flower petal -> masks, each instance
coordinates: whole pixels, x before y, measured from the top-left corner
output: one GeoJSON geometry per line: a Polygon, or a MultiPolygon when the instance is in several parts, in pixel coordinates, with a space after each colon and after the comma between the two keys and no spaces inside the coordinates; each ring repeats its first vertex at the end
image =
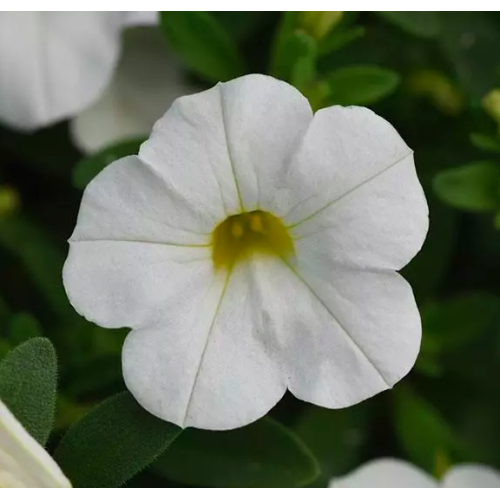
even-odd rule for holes
{"type": "Polygon", "coordinates": [[[422,246],[428,229],[428,210],[423,191],[416,174],[411,151],[390,124],[366,108],[336,106],[318,111],[290,167],[288,202],[284,197],[274,211],[283,216],[295,238],[311,238],[312,246],[318,233],[327,240],[332,259],[349,264],[354,263],[361,267],[399,269],[409,262],[422,246]]]}
{"type": "Polygon", "coordinates": [[[210,173],[217,179],[228,215],[261,207],[260,195],[270,197],[275,192],[264,189],[267,184],[272,185],[273,180],[286,163],[295,145],[308,127],[312,114],[308,101],[292,86],[268,76],[258,75],[247,75],[193,96],[178,99],[164,117],[156,124],[151,137],[142,148],[139,156],[145,161],[156,166],[162,165],[171,170],[184,169],[197,173],[191,182],[194,194],[203,189],[203,183],[196,181],[198,176],[203,179],[210,173]]]}
{"type": "Polygon", "coordinates": [[[74,141],[84,152],[93,152],[113,143],[132,138],[148,135],[155,123],[176,98],[196,91],[195,87],[185,83],[181,69],[167,49],[165,42],[157,28],[142,28],[130,30],[125,33],[122,57],[111,83],[100,98],[78,115],[71,123],[71,129],[74,141]]]}
{"type": "Polygon", "coordinates": [[[368,462],[346,476],[332,479],[329,486],[339,488],[433,488],[438,487],[437,481],[429,475],[412,464],[397,459],[387,458],[383,458],[368,462]]]}
{"type": "Polygon", "coordinates": [[[266,414],[283,396],[286,386],[268,336],[256,329],[256,316],[259,312],[254,309],[245,266],[239,266],[228,276],[216,274],[211,283],[192,291],[189,300],[180,300],[176,297],[164,304],[169,313],[166,321],[131,333],[126,340],[123,352],[123,368],[125,381],[130,391],[147,410],[159,417],[184,427],[188,426],[216,430],[230,429],[246,425],[266,414]]]}
{"type": "Polygon", "coordinates": [[[500,473],[492,468],[484,465],[474,464],[461,464],[455,466],[447,472],[442,481],[442,487],[449,488],[500,488],[500,473]]]}
{"type": "Polygon", "coordinates": [[[2,12],[0,16],[0,107],[0,119],[9,125],[21,129],[29,130],[64,119],[86,107],[104,90],[110,79],[118,58],[120,43],[120,34],[124,15],[120,12],[2,12]]]}
{"type": "Polygon", "coordinates": [[[408,372],[414,363],[419,349],[421,334],[420,319],[410,286],[402,277],[391,271],[366,271],[338,268],[330,270],[314,262],[304,263],[298,255],[298,264],[284,264],[266,269],[267,261],[256,261],[261,278],[262,314],[268,317],[266,332],[279,342],[287,372],[289,389],[297,398],[328,408],[341,408],[355,404],[391,387],[408,372]]]}
{"type": "Polygon", "coordinates": [[[50,488],[61,487],[65,488],[72,487],[58,466],[46,451],[31,437],[4,404],[0,400],[0,487],[41,487],[50,488]]]}
{"type": "Polygon", "coordinates": [[[70,251],[63,270],[64,285],[70,301],[75,309],[88,320],[108,328],[129,327],[135,328],[152,323],[171,314],[172,302],[183,300],[189,301],[194,289],[210,280],[212,273],[212,265],[209,248],[146,242],[102,240],[104,241],[77,241],[71,243],[70,251]]]}
{"type": "Polygon", "coordinates": [[[175,183],[165,176],[163,170],[158,171],[145,164],[136,156],[130,156],[116,161],[104,169],[87,187],[84,193],[76,227],[70,241],[118,240],[123,241],[141,241],[182,245],[207,245],[210,240],[210,234],[218,220],[225,216],[218,195],[217,187],[212,186],[212,194],[206,184],[205,196],[193,197],[189,190],[190,181],[182,182],[185,177],[189,177],[190,173],[179,168],[175,175],[175,183]]]}

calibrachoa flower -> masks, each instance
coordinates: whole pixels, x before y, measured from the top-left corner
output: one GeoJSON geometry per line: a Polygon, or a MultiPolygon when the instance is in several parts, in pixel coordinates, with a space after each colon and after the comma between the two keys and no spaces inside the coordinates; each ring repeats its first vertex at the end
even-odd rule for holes
{"type": "Polygon", "coordinates": [[[38,488],[42,487],[51,488],[59,487],[64,488],[71,487],[71,485],[58,466],[46,451],[33,439],[2,402],[0,400],[0,488],[14,488],[18,487],[25,488],[38,488]]]}
{"type": "Polygon", "coordinates": [[[74,142],[85,152],[93,152],[113,143],[132,138],[147,136],[155,123],[176,98],[196,91],[185,82],[183,72],[170,53],[159,29],[155,26],[133,29],[124,33],[123,53],[111,83],[97,100],[72,120],[71,129],[74,142]]]}
{"type": "Polygon", "coordinates": [[[476,464],[462,464],[454,466],[448,470],[440,481],[411,464],[398,459],[384,458],[371,461],[346,476],[339,478],[335,478],[330,482],[330,487],[349,488],[368,488],[372,487],[387,488],[434,488],[438,487],[451,488],[500,488],[500,473],[487,466],[476,464]]]}
{"type": "Polygon", "coordinates": [[[141,24],[148,13],[120,12],[0,12],[0,120],[9,126],[24,130],[31,130],[48,125],[72,116],[92,103],[104,91],[110,80],[117,63],[120,51],[121,32],[124,27],[133,24],[141,24]]]}
{"type": "Polygon", "coordinates": [[[287,388],[300,399],[333,409],[352,405],[392,386],[410,370],[419,351],[421,322],[410,286],[396,271],[408,263],[422,245],[428,228],[428,208],[415,172],[412,152],[389,123],[366,108],[334,106],[313,114],[307,100],[292,86],[267,76],[248,75],[194,95],[177,99],[136,155],[113,162],[89,184],[85,192],[64,271],[64,283],[72,305],[88,319],[106,327],[132,327],[123,349],[123,372],[127,388],[148,411],[177,425],[213,429],[236,428],[259,418],[280,400],[287,388]]]}

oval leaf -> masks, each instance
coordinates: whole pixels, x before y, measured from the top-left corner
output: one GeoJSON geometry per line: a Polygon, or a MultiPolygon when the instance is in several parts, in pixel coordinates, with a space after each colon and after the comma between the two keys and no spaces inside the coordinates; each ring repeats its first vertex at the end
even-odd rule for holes
{"type": "Polygon", "coordinates": [[[35,338],[19,346],[10,352],[0,363],[0,398],[25,428],[40,444],[45,445],[53,426],[56,400],[57,372],[57,361],[55,351],[50,341],[45,338],[35,338]]]}
{"type": "Polygon", "coordinates": [[[398,86],[400,79],[396,72],[376,66],[351,66],[342,68],[332,73],[326,78],[325,82],[328,86],[328,94],[323,105],[331,105],[335,104],[346,105],[364,105],[376,102],[392,93],[398,86]]]}
{"type": "Polygon", "coordinates": [[[55,458],[75,487],[119,487],[155,460],[157,456],[164,452],[180,433],[180,428],[155,417],[142,408],[128,392],[123,392],[107,400],[92,410],[69,430],[56,450],[55,458]]]}
{"type": "Polygon", "coordinates": [[[214,82],[228,80],[243,74],[244,66],[236,47],[235,43],[224,30],[220,23],[209,12],[192,12],[170,11],[161,13],[161,28],[170,46],[185,64],[200,75],[214,82]]]}
{"type": "Polygon", "coordinates": [[[313,481],[319,473],[317,462],[302,442],[282,425],[269,418],[265,418],[246,427],[232,431],[212,432],[193,429],[188,429],[157,462],[154,467],[160,474],[172,480],[188,484],[215,487],[288,487],[304,485],[313,481]]]}
{"type": "Polygon", "coordinates": [[[125,141],[108,147],[90,156],[83,159],[77,163],[73,170],[73,185],[77,188],[84,189],[91,180],[107,166],[111,163],[123,157],[131,155],[137,154],[141,145],[146,140],[144,138],[125,141]]]}
{"type": "Polygon", "coordinates": [[[395,400],[395,427],[398,440],[410,461],[434,474],[439,457],[445,456],[453,462],[466,457],[463,444],[440,414],[424,400],[408,390],[401,387],[394,392],[395,400]]]}
{"type": "Polygon", "coordinates": [[[470,139],[473,145],[480,149],[484,151],[495,153],[500,153],[500,137],[492,135],[492,136],[487,135],[478,133],[473,133],[470,135],[470,139]]]}
{"type": "Polygon", "coordinates": [[[500,206],[500,165],[490,161],[481,161],[445,171],[438,174],[434,179],[433,187],[438,196],[445,202],[454,207],[466,210],[478,212],[485,212],[495,210],[500,206]]]}

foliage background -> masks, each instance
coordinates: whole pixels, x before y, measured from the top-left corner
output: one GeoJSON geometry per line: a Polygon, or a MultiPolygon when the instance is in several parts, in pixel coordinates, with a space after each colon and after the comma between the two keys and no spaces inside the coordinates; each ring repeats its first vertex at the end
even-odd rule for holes
{"type": "Polygon", "coordinates": [[[61,271],[85,183],[110,160],[136,151],[140,140],[113,146],[104,153],[84,159],[71,143],[65,122],[29,135],[0,127],[0,395],[39,441],[47,445],[76,486],[325,486],[330,476],[344,474],[372,457],[393,456],[407,459],[439,477],[451,463],[473,461],[500,467],[500,230],[500,103],[483,97],[500,84],[500,13],[346,13],[331,23],[331,30],[322,37],[317,20],[301,18],[298,13],[223,12],[219,13],[163,13],[161,28],[191,82],[207,89],[217,81],[251,72],[270,73],[292,82],[306,94],[316,108],[336,103],[366,105],[391,122],[414,151],[418,173],[430,205],[431,230],[422,251],[403,272],[414,288],[423,320],[424,335],[421,353],[413,371],[394,389],[348,409],[334,411],[313,407],[286,395],[267,418],[242,430],[223,432],[181,431],[144,413],[123,389],[119,354],[126,331],[104,330],[77,316],[68,302],[61,282],[61,271]],[[50,343],[38,336],[48,337],[57,352],[58,368],[50,343]],[[25,387],[23,401],[18,399],[19,387],[25,387]]]}

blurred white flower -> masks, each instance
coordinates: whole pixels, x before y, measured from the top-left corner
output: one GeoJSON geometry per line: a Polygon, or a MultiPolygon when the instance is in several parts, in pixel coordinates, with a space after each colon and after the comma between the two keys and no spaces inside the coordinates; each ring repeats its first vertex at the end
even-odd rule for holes
{"type": "Polygon", "coordinates": [[[14,128],[29,131],[69,118],[88,106],[102,93],[109,83],[119,57],[122,27],[131,24],[142,23],[144,18],[155,13],[107,12],[0,12],[0,121],[14,128]]]}
{"type": "Polygon", "coordinates": [[[434,488],[438,487],[451,488],[500,488],[500,473],[487,466],[476,464],[462,464],[454,466],[447,471],[443,478],[439,481],[430,475],[412,464],[401,460],[389,458],[384,458],[371,461],[365,464],[346,476],[332,479],[329,487],[346,488],[434,488]]]}
{"type": "Polygon", "coordinates": [[[71,485],[51,456],[33,439],[2,402],[0,400],[0,488],[67,488],[71,485]]]}
{"type": "Polygon", "coordinates": [[[156,124],[149,140],[143,144],[138,156],[129,156],[111,164],[89,184],[85,192],[64,270],[64,283],[71,302],[84,317],[105,327],[132,327],[123,349],[123,371],[126,384],[139,403],[156,416],[180,425],[211,429],[227,429],[246,425],[267,413],[288,388],[296,397],[328,408],[350,406],[392,386],[411,369],[420,347],[421,323],[410,285],[395,271],[406,265],[421,247],[428,229],[428,208],[415,171],[412,152],[389,123],[366,108],[336,106],[318,111],[314,117],[307,100],[292,86],[267,76],[248,75],[178,100],[156,124]]]}
{"type": "MultiPolygon", "coordinates": [[[[93,152],[113,143],[133,138],[148,136],[153,125],[177,97],[195,92],[197,89],[185,83],[182,70],[168,51],[167,46],[158,28],[144,27],[130,30],[125,33],[122,56],[112,80],[100,98],[74,118],[71,125],[73,139],[80,149],[88,153],[93,152]]],[[[148,24],[147,17],[142,24],[148,24]]],[[[142,20],[134,18],[134,23],[142,20]]]]}

